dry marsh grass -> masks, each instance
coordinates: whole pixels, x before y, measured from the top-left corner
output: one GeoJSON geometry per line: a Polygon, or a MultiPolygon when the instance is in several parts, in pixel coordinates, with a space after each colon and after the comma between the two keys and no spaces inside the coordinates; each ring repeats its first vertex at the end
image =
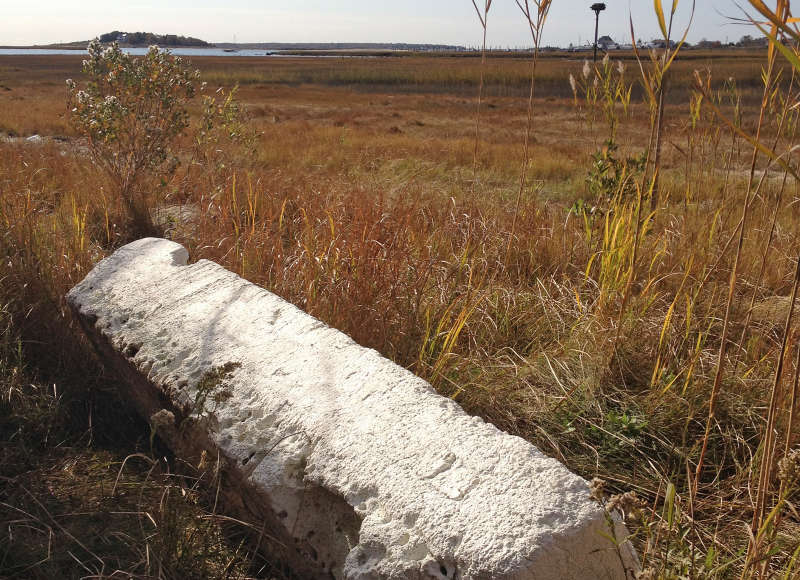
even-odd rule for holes
{"type": "MultiPolygon", "coordinates": [[[[635,491],[647,507],[630,511],[630,525],[648,568],[658,577],[730,578],[746,574],[747,528],[753,513],[753,472],[759,461],[767,400],[781,343],[781,317],[757,316],[744,328],[752,295],[758,303],[791,293],[798,242],[798,184],[760,161],[756,177],[767,171],[745,230],[727,341],[726,365],[699,480],[695,479],[722,334],[734,240],[746,191],[751,149],[713,112],[703,107],[692,116],[690,79],[694,68],[711,68],[722,112],[733,116],[738,97],[743,128],[756,127],[763,53],[712,53],[677,59],[666,109],[659,206],[649,215],[647,200],[620,187],[605,197],[590,196],[587,178],[601,155],[632,156],[648,146],[650,114],[634,91],[629,113],[616,106],[618,151],[603,150],[609,131],[601,109],[574,97],[567,77],[582,74],[583,61],[541,56],[526,188],[516,204],[527,110],[528,62],[504,57],[487,58],[477,163],[474,168],[475,94],[480,73],[477,59],[418,57],[375,59],[198,59],[194,62],[210,85],[241,85],[237,96],[258,139],[253,152],[231,145],[206,151],[209,164],[193,165],[190,155],[169,182],[152,193],[151,207],[185,206],[199,210],[190,224],[172,223],[167,234],[187,246],[193,259],[209,258],[269,289],[431,381],[439,391],[512,433],[525,437],[587,478],[602,477],[609,492],[635,491]],[[733,75],[736,87],[722,84],[733,75]]],[[[0,142],[0,217],[2,221],[0,295],[27,364],[57,373],[81,360],[82,346],[71,347],[75,333],[61,298],[99,259],[129,239],[123,206],[90,160],[66,120],[64,78],[79,78],[79,57],[0,57],[0,118],[0,132],[67,136],[67,142],[0,142]]],[[[792,577],[800,538],[796,513],[787,508],[781,513],[765,575],[792,577]]],[[[791,146],[795,112],[779,130],[780,105],[769,108],[762,135],[791,146]]],[[[13,474],[4,479],[4,504],[27,510],[13,474]]],[[[788,412],[794,360],[789,356],[779,392],[779,407],[788,412]]],[[[61,564],[50,556],[34,570],[42,574],[61,564]]],[[[796,501],[796,481],[787,484],[786,501],[796,501]]],[[[145,495],[152,490],[139,472],[135,481],[145,495]]],[[[777,427],[786,431],[786,412],[777,427]]],[[[0,360],[13,360],[13,347],[0,360]]]]}

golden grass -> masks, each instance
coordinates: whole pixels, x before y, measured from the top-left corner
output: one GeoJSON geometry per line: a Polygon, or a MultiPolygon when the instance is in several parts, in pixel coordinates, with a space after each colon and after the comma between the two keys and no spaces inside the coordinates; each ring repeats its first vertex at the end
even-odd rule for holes
{"type": "MultiPolygon", "coordinates": [[[[170,183],[153,194],[152,205],[184,205],[201,209],[197,221],[169,230],[197,258],[209,258],[268,288],[431,381],[442,392],[505,429],[525,437],[587,478],[601,476],[612,491],[634,490],[654,508],[630,524],[647,559],[665,577],[681,571],[700,577],[732,577],[741,571],[752,502],[749,489],[780,341],[778,320],[761,320],[738,342],[760,266],[782,174],[771,167],[746,229],[731,317],[729,356],[739,358],[721,385],[704,467],[692,506],[689,491],[704,432],[732,257],[728,239],[734,235],[745,195],[749,152],[707,108],[691,123],[686,82],[695,66],[709,66],[717,80],[734,75],[742,92],[743,126],[754,127],[763,54],[715,52],[678,60],[665,120],[660,206],[635,235],[642,200],[620,194],[610,199],[588,198],[586,181],[591,159],[607,137],[602,115],[584,104],[575,108],[567,74],[581,74],[582,61],[542,57],[526,188],[515,210],[526,115],[527,62],[497,56],[488,59],[476,183],[473,175],[475,91],[480,74],[477,59],[417,57],[376,59],[196,59],[205,81],[241,86],[238,96],[259,139],[253,154],[233,148],[210,151],[208,166],[191,166],[189,157],[170,183]],[[505,251],[515,216],[517,220],[509,254],[505,251]],[[629,269],[637,243],[636,270],[629,269]]],[[[121,204],[85,155],[63,116],[64,77],[78,78],[79,58],[2,57],[0,65],[0,129],[19,134],[66,135],[70,141],[43,144],[0,143],[0,215],[3,225],[0,302],[10,302],[30,361],[62,351],[71,334],[61,297],[100,257],[128,239],[121,204]]],[[[798,235],[797,185],[789,182],[756,301],[790,293],[798,235]]],[[[647,147],[650,115],[635,97],[629,116],[620,113],[619,158],[647,147]]],[[[800,542],[792,515],[786,514],[772,562],[779,571],[800,542]]],[[[774,135],[776,120],[770,112],[764,134],[774,135]]]]}

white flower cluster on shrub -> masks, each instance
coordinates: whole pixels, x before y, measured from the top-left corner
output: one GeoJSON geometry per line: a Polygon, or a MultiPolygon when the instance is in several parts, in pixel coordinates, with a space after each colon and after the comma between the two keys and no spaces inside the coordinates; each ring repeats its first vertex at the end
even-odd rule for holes
{"type": "Polygon", "coordinates": [[[181,59],[152,46],[144,57],[135,57],[122,51],[116,43],[106,47],[95,39],[88,47],[88,58],[83,61],[83,70],[89,81],[81,88],[70,78],[67,82],[72,122],[79,132],[87,136],[93,158],[108,174],[119,187],[121,193],[128,194],[142,173],[170,166],[170,147],[177,137],[189,126],[189,115],[185,104],[195,96],[199,73],[186,68],[181,59]]]}

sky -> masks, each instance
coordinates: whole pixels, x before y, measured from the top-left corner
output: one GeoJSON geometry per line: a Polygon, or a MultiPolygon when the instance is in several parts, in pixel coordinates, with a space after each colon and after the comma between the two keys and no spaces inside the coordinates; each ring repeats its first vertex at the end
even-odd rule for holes
{"type": "MultiPolygon", "coordinates": [[[[480,25],[471,0],[289,0],[281,2],[260,0],[84,0],[75,3],[62,0],[0,0],[0,46],[40,44],[86,40],[112,30],[166,33],[197,37],[212,42],[393,42],[445,44],[476,46],[481,42],[480,25]]],[[[594,13],[589,9],[594,0],[554,0],[543,36],[543,45],[565,46],[589,42],[594,32],[594,13]]],[[[732,21],[731,17],[740,17],[744,14],[735,0],[696,0],[695,16],[688,38],[691,43],[702,39],[735,41],[745,34],[758,35],[757,31],[732,21]]],[[[646,40],[660,36],[651,0],[606,0],[607,10],[600,15],[600,35],[607,34],[616,40],[630,42],[629,15],[633,17],[637,37],[646,40]]],[[[488,45],[501,48],[531,46],[530,32],[514,0],[494,0],[488,18],[488,45]]],[[[691,0],[679,0],[675,29],[682,31],[688,21],[691,0]]],[[[800,8],[800,0],[791,0],[795,12],[800,8]]],[[[672,4],[670,0],[663,0],[666,8],[672,4]]],[[[745,7],[748,0],[742,0],[738,4],[745,7]]],[[[766,2],[774,7],[775,0],[766,2]]]]}

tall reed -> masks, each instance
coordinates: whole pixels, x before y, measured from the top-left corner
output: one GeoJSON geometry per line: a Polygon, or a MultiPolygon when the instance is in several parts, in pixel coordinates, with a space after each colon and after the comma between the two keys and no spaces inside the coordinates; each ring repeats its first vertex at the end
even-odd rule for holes
{"type": "Polygon", "coordinates": [[[481,109],[483,94],[485,67],[486,67],[486,48],[488,24],[488,16],[492,4],[492,0],[485,0],[482,12],[478,7],[477,0],[471,0],[474,7],[482,28],[482,40],[480,70],[480,78],[479,83],[475,117],[475,138],[473,158],[473,192],[478,179],[478,157],[480,138],[480,125],[481,109]]]}
{"type": "Polygon", "coordinates": [[[525,133],[523,145],[522,165],[520,169],[519,187],[517,193],[513,219],[508,238],[505,261],[507,267],[513,240],[522,197],[526,183],[529,159],[529,150],[533,120],[536,73],[541,39],[551,4],[551,0],[534,0],[535,14],[531,12],[530,0],[514,0],[523,14],[528,24],[533,44],[533,54],[531,62],[530,82],[525,133]]]}

